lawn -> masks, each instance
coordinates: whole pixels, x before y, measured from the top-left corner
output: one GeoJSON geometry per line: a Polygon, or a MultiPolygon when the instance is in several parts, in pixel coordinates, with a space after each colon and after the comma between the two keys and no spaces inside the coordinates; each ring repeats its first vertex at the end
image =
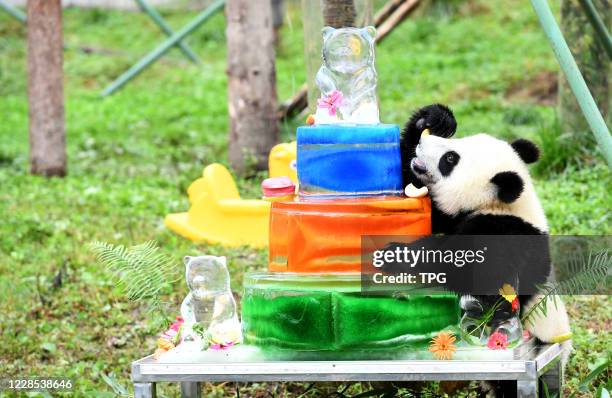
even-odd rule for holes
{"type": "MultiPolygon", "coordinates": [[[[0,363],[1,375],[73,376],[79,396],[116,396],[110,384],[129,385],[130,362],[153,351],[158,330],[152,328],[142,310],[125,299],[106,270],[97,265],[87,244],[94,240],[130,245],[156,239],[164,252],[176,258],[176,272],[180,275],[183,255],[206,254],[227,255],[235,292],[240,293],[243,272],[266,268],[267,252],[247,248],[229,249],[186,241],[164,228],[163,215],[188,209],[186,189],[209,162],[226,163],[228,124],[226,97],[224,18],[218,14],[189,38],[189,43],[205,62],[200,68],[188,62],[176,48],[113,97],[100,99],[99,91],[164,37],[143,14],[67,8],[64,13],[66,116],[69,174],[65,179],[28,176],[28,133],[26,85],[25,28],[0,12],[0,309],[1,327],[0,363]]],[[[535,183],[554,234],[609,235],[612,231],[610,204],[611,182],[609,170],[596,149],[590,157],[573,160],[566,166],[554,163],[571,144],[557,137],[554,99],[557,65],[528,1],[471,0],[447,10],[432,9],[403,23],[377,50],[381,111],[384,122],[403,124],[415,108],[434,102],[448,103],[456,112],[460,134],[487,132],[503,138],[529,137],[543,144],[543,164],[536,171],[535,183]]],[[[574,391],[593,366],[609,354],[612,305],[610,297],[567,297],[575,334],[575,352],[567,366],[566,392],[574,391]]],[[[304,81],[301,15],[295,1],[289,3],[277,58],[278,98],[287,99],[304,81]]],[[[317,396],[332,388],[318,385],[305,392],[305,384],[240,386],[242,395],[265,396],[268,388],[277,396],[317,396]]],[[[238,182],[244,196],[258,196],[262,174],[238,182]]],[[[235,385],[206,385],[206,396],[234,395],[235,385]]],[[[165,13],[172,26],[181,26],[194,16],[189,12],[165,13]]],[[[282,123],[283,140],[291,140],[301,119],[282,123]]],[[[181,280],[168,300],[174,303],[176,313],[186,288],[181,280]]],[[[162,387],[162,395],[175,396],[175,387],[162,387]]],[[[350,393],[369,388],[365,384],[351,387],[350,393]]],[[[611,374],[601,374],[594,384],[606,381],[611,374]]],[[[592,396],[587,391],[576,396],[592,396]]]]}

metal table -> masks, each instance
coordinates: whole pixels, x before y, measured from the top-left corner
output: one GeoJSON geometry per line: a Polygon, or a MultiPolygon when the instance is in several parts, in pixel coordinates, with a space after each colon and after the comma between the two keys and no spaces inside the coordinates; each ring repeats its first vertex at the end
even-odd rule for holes
{"type": "Polygon", "coordinates": [[[517,396],[521,398],[533,398],[544,396],[542,383],[552,396],[557,392],[561,396],[562,381],[561,348],[559,344],[541,345],[527,343],[514,350],[511,358],[496,360],[454,360],[446,361],[424,360],[371,360],[349,361],[271,361],[231,362],[182,363],[157,361],[151,356],[146,357],[132,363],[132,376],[135,398],[152,398],[156,396],[156,382],[181,382],[182,397],[193,398],[201,396],[200,382],[214,382],[235,381],[239,382],[292,381],[431,381],[454,380],[517,380],[517,396]]]}

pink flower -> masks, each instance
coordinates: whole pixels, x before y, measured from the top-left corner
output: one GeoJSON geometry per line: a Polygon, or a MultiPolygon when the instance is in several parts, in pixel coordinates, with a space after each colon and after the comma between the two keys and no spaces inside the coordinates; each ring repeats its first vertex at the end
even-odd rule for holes
{"type": "Polygon", "coordinates": [[[209,347],[209,349],[216,350],[223,350],[227,349],[231,347],[236,343],[233,342],[229,342],[225,343],[211,344],[209,347]]]}
{"type": "Polygon", "coordinates": [[[487,347],[492,350],[503,350],[507,348],[508,346],[508,336],[503,333],[498,331],[491,334],[487,343],[487,347]]]}
{"type": "Polygon", "coordinates": [[[338,108],[341,104],[343,100],[343,95],[341,91],[335,90],[326,96],[318,99],[318,108],[328,109],[329,116],[335,116],[338,108]]]}
{"type": "Polygon", "coordinates": [[[175,322],[173,322],[167,330],[161,334],[160,338],[167,340],[175,345],[180,344],[181,334],[181,329],[183,325],[184,321],[180,316],[177,316],[175,322]]]}
{"type": "Polygon", "coordinates": [[[177,316],[176,319],[176,321],[171,324],[170,329],[176,331],[178,331],[181,327],[184,322],[183,318],[179,316],[177,316]]]}

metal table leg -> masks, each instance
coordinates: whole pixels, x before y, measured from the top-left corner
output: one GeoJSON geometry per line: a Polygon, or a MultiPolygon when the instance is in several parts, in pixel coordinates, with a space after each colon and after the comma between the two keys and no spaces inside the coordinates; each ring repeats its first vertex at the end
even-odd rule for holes
{"type": "Polygon", "coordinates": [[[540,378],[541,388],[544,391],[548,391],[550,397],[555,396],[561,397],[562,389],[563,372],[561,360],[557,360],[548,367],[540,378]]]}
{"type": "Polygon", "coordinates": [[[144,383],[138,382],[134,384],[134,398],[156,398],[156,386],[154,382],[144,383]]]}
{"type": "Polygon", "coordinates": [[[526,363],[526,371],[525,376],[517,381],[517,398],[539,398],[539,385],[538,374],[536,365],[536,361],[530,361],[526,363]]]}
{"type": "Polygon", "coordinates": [[[181,397],[184,398],[201,398],[201,388],[200,383],[196,382],[181,382],[181,397]]]}
{"type": "Polygon", "coordinates": [[[517,398],[539,398],[538,391],[538,379],[533,380],[521,380],[517,381],[517,398]]]}

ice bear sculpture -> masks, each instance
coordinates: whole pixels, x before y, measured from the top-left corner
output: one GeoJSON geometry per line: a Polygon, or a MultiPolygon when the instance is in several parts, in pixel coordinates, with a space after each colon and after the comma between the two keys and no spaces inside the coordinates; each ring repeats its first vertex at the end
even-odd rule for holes
{"type": "Polygon", "coordinates": [[[184,260],[186,271],[186,281],[190,291],[181,304],[181,315],[187,325],[199,324],[213,335],[230,335],[235,336],[240,330],[240,324],[237,317],[236,304],[230,289],[230,279],[225,257],[205,255],[196,257],[185,256],[184,260]]]}
{"type": "Polygon", "coordinates": [[[315,124],[341,123],[372,124],[379,124],[379,113],[376,92],[377,75],[374,64],[375,56],[374,43],[376,31],[373,26],[361,28],[340,28],[324,27],[323,32],[323,42],[322,53],[323,63],[316,76],[316,82],[321,91],[321,95],[315,116],[315,124]]]}

